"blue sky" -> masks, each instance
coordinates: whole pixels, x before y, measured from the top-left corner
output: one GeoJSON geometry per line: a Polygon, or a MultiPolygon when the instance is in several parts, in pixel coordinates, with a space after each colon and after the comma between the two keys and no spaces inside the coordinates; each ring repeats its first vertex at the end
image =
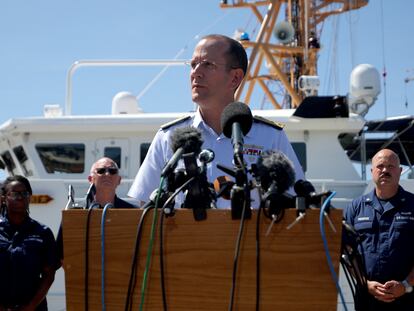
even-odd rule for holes
{"type": "MultiPolygon", "coordinates": [[[[236,28],[252,28],[255,20],[248,9],[220,9],[218,0],[141,1],[125,0],[110,1],[106,0],[41,0],[37,1],[3,0],[0,4],[0,93],[1,105],[0,124],[10,118],[42,115],[43,104],[58,104],[64,108],[67,71],[74,61],[84,59],[172,59],[181,51],[180,58],[190,59],[197,35],[220,33],[232,36],[236,28]]],[[[344,95],[348,92],[349,76],[353,66],[362,63],[372,64],[381,71],[385,62],[387,70],[387,116],[414,114],[414,82],[404,84],[404,77],[414,77],[413,20],[414,1],[402,0],[371,0],[368,6],[351,13],[328,19],[325,23],[321,40],[322,47],[319,60],[319,73],[321,77],[321,95],[344,95]],[[408,108],[404,107],[407,89],[408,108]],[[335,39],[336,53],[332,53],[335,39]],[[328,72],[337,72],[333,76],[328,72]]],[[[73,78],[73,114],[110,113],[112,97],[119,91],[128,91],[137,95],[161,69],[134,68],[83,68],[76,72],[73,78]]],[[[140,100],[141,107],[147,112],[174,111],[187,111],[193,108],[190,98],[188,71],[182,67],[169,70],[140,100]]],[[[384,89],[368,115],[368,120],[385,116],[384,89]]]]}

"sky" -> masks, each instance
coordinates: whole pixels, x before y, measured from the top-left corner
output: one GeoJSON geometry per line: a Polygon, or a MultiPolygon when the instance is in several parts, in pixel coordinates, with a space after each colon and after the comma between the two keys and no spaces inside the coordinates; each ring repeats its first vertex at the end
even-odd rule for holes
{"type": "MultiPolygon", "coordinates": [[[[71,65],[77,60],[117,59],[190,59],[198,37],[211,33],[219,33],[232,36],[236,29],[256,29],[255,19],[249,9],[223,9],[219,7],[220,0],[141,1],[137,0],[40,0],[36,1],[4,0],[0,2],[0,93],[1,105],[0,124],[11,118],[42,115],[44,104],[59,104],[64,110],[67,74],[71,65]]],[[[414,1],[404,0],[371,0],[366,7],[352,12],[328,18],[323,27],[318,68],[321,84],[320,95],[347,95],[349,88],[349,76],[354,66],[363,63],[373,64],[381,73],[386,68],[386,86],[367,115],[366,119],[377,119],[385,116],[409,115],[414,114],[414,82],[404,83],[405,78],[414,76],[413,17],[414,1]]],[[[127,91],[137,96],[163,68],[131,67],[107,67],[80,68],[73,76],[73,114],[110,114],[112,97],[121,91],[127,91]]],[[[164,112],[187,111],[193,108],[190,97],[188,69],[180,66],[168,69],[154,85],[140,97],[139,103],[144,112],[164,112]]]]}

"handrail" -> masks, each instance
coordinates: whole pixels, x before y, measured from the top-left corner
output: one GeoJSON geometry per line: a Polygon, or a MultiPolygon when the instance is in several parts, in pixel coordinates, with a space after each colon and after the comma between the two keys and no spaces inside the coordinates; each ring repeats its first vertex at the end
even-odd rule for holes
{"type": "Polygon", "coordinates": [[[65,108],[64,115],[71,115],[72,111],[72,79],[74,74],[76,70],[82,67],[99,67],[122,66],[176,66],[185,65],[186,60],[107,60],[103,59],[101,60],[79,60],[74,62],[69,69],[67,74],[66,89],[66,95],[65,108]]]}

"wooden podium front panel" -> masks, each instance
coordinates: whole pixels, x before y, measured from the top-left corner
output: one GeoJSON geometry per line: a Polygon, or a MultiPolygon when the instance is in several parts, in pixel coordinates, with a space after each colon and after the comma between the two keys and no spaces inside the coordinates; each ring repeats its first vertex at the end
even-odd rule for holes
{"type": "MultiPolygon", "coordinates": [[[[229,210],[209,210],[207,220],[196,222],[191,210],[178,210],[175,216],[164,219],[164,259],[166,295],[169,310],[226,310],[229,305],[235,247],[240,224],[240,220],[232,220],[229,210]]],[[[285,216],[280,223],[273,225],[270,235],[264,236],[271,221],[262,215],[260,225],[260,310],[337,310],[337,292],[328,267],[319,229],[319,210],[308,210],[306,216],[290,230],[285,229],[296,217],[296,210],[286,210],[285,216]]],[[[105,227],[105,301],[107,310],[124,310],[137,227],[142,211],[137,209],[112,209],[107,211],[105,227]]],[[[63,212],[64,262],[67,306],[67,310],[84,310],[85,236],[87,210],[68,210],[63,212]]],[[[256,225],[257,213],[253,212],[252,219],[246,220],[242,240],[233,310],[255,310],[256,290],[256,225]]],[[[101,240],[100,227],[102,210],[93,210],[91,215],[89,237],[89,310],[101,310],[101,240]]],[[[157,229],[145,298],[144,310],[163,310],[162,304],[159,253],[159,225],[157,229]]],[[[153,215],[151,210],[145,221],[140,244],[135,289],[133,297],[133,310],[139,310],[141,287],[153,215]]],[[[332,210],[330,216],[336,227],[337,233],[333,232],[325,220],[325,229],[334,266],[338,273],[341,232],[342,211],[332,210]]]]}

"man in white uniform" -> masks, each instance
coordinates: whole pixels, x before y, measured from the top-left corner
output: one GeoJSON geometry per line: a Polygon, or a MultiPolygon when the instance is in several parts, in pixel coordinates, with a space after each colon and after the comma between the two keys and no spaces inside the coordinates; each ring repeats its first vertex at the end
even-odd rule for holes
{"type": "MultiPolygon", "coordinates": [[[[192,126],[201,131],[204,142],[202,148],[209,148],[215,152],[215,160],[207,166],[207,179],[212,183],[217,177],[227,175],[217,168],[216,163],[233,168],[233,147],[230,139],[223,135],[221,125],[221,116],[225,107],[234,101],[235,92],[245,76],[247,68],[247,56],[245,50],[239,42],[228,37],[220,35],[208,35],[200,40],[195,49],[192,57],[190,78],[192,93],[192,100],[199,106],[194,115],[175,121],[162,127],[157,133],[140,168],[128,195],[142,202],[148,201],[150,195],[159,185],[161,171],[173,154],[170,144],[171,135],[177,127],[192,126]]],[[[296,180],[304,179],[303,171],[282,127],[270,121],[260,118],[255,118],[250,132],[244,138],[243,152],[245,161],[248,166],[256,162],[261,153],[266,150],[277,150],[283,152],[293,163],[296,175],[296,180]]],[[[228,208],[231,202],[220,199],[217,203],[217,208],[228,208]]],[[[252,197],[252,206],[259,207],[259,203],[253,192],[252,197]]],[[[180,197],[175,202],[180,205],[180,197]]]]}

